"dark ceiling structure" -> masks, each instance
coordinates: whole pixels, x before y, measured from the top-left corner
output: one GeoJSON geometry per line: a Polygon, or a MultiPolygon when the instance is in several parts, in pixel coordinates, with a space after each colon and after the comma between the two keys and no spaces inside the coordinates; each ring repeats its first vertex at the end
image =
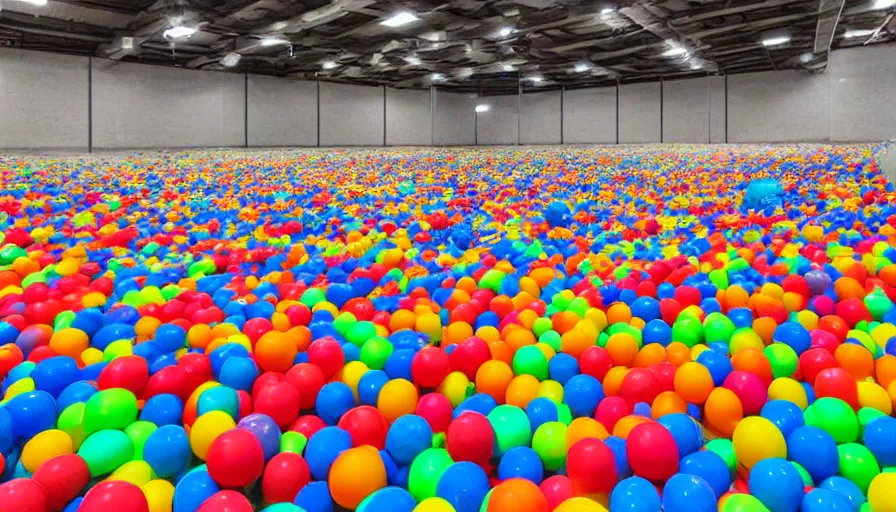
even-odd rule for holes
{"type": "Polygon", "coordinates": [[[0,0],[0,46],[94,56],[115,60],[356,83],[411,87],[482,88],[484,81],[503,87],[519,78],[530,87],[580,87],[681,77],[787,69],[824,70],[831,49],[896,42],[896,0],[651,0],[645,1],[511,0],[397,0],[386,2],[357,0],[0,0]]]}

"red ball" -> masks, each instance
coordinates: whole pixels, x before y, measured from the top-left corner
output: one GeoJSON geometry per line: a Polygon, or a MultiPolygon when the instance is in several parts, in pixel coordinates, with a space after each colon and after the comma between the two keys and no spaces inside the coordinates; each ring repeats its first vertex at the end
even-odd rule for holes
{"type": "Polygon", "coordinates": [[[313,434],[327,426],[327,425],[322,419],[317,416],[311,415],[300,416],[290,427],[289,430],[303,434],[309,440],[313,434]]]}
{"type": "Polygon", "coordinates": [[[187,401],[189,397],[190,392],[187,388],[187,383],[188,377],[184,368],[177,366],[169,366],[159,370],[151,376],[147,384],[144,388],[142,398],[147,399],[160,394],[173,394],[179,397],[183,401],[187,401]]]}
{"type": "Polygon", "coordinates": [[[272,418],[282,430],[292,423],[298,416],[300,408],[300,395],[295,387],[285,382],[282,382],[264,387],[258,394],[254,401],[254,408],[255,412],[266,414],[272,418]]]}
{"type": "Polygon", "coordinates": [[[348,411],[340,418],[337,426],[350,433],[353,447],[368,445],[372,446],[379,450],[384,449],[388,430],[388,424],[382,413],[374,407],[368,406],[359,406],[348,411]]]}
{"type": "Polygon", "coordinates": [[[679,455],[677,445],[673,436],[667,429],[657,422],[647,422],[636,426],[630,433],[626,441],[626,455],[630,466],[634,474],[658,484],[663,482],[677,472],[679,468],[679,455]]]}
{"type": "Polygon", "coordinates": [[[46,512],[48,509],[47,497],[43,488],[40,484],[33,480],[23,478],[19,478],[0,484],[0,502],[4,510],[19,512],[46,512]]]}
{"type": "Polygon", "coordinates": [[[820,348],[832,354],[841,343],[837,336],[831,332],[819,329],[814,329],[810,331],[811,343],[811,348],[820,348]]]}
{"type": "Polygon", "coordinates": [[[600,401],[595,411],[594,419],[601,423],[605,427],[608,432],[612,432],[615,425],[620,419],[631,414],[632,408],[626,400],[619,396],[609,396],[600,401]]]}
{"type": "Polygon", "coordinates": [[[412,377],[415,383],[424,388],[434,388],[438,386],[450,372],[450,364],[449,357],[442,348],[431,346],[424,348],[416,353],[412,361],[411,369],[412,377]]]}
{"type": "Polygon", "coordinates": [[[142,392],[149,380],[149,370],[147,362],[143,357],[137,356],[124,356],[113,359],[100,373],[97,379],[97,384],[100,390],[115,388],[123,388],[129,390],[136,396],[140,396],[142,392]]]}
{"type": "Polygon", "coordinates": [[[249,500],[240,492],[228,490],[224,490],[214,494],[203,502],[195,512],[253,512],[253,508],[249,500]]]}
{"type": "Polygon", "coordinates": [[[312,315],[311,310],[303,304],[296,304],[286,309],[285,313],[292,326],[307,326],[310,322],[312,315]]]}
{"type": "Polygon", "coordinates": [[[449,399],[440,393],[429,393],[420,398],[415,413],[419,416],[423,417],[429,424],[434,433],[438,433],[445,432],[451,423],[453,414],[453,409],[449,399]]]}
{"type": "Polygon", "coordinates": [[[270,320],[263,318],[253,318],[246,321],[241,331],[249,338],[253,345],[260,339],[262,335],[273,330],[274,328],[270,320]]]}
{"type": "Polygon", "coordinates": [[[148,512],[149,508],[147,500],[140,488],[131,483],[123,481],[103,481],[92,488],[85,496],[79,508],[79,512],[107,512],[111,510],[118,512],[148,512]]]}
{"type": "Polygon", "coordinates": [[[768,400],[768,389],[762,378],[752,373],[744,371],[732,371],[723,382],[723,386],[734,392],[740,400],[743,406],[743,411],[745,416],[759,415],[762,408],[768,400]]]}
{"type": "Polygon", "coordinates": [[[594,494],[609,494],[618,480],[617,468],[613,451],[601,439],[587,438],[579,441],[569,448],[567,456],[567,475],[573,486],[577,495],[594,494]]]}
{"type": "Polygon", "coordinates": [[[262,389],[266,387],[284,382],[285,378],[284,374],[276,372],[265,372],[258,377],[253,384],[252,391],[252,398],[258,397],[262,389]]]}
{"type": "MultiPolygon", "coordinates": [[[[838,316],[829,314],[821,317],[818,322],[817,329],[828,332],[836,336],[836,337],[842,344],[847,338],[850,328],[846,321],[838,316]]],[[[822,297],[828,298],[825,296],[819,296],[822,297]]]]}
{"type": "Polygon", "coordinates": [[[253,401],[251,395],[247,391],[243,390],[237,390],[237,393],[239,401],[239,417],[240,419],[252,413],[253,409],[253,401]]]}
{"type": "Polygon", "coordinates": [[[314,341],[309,346],[307,352],[310,363],[318,367],[324,376],[325,380],[328,380],[336,374],[345,364],[345,356],[341,346],[338,341],[328,336],[314,341]]]}
{"type": "Polygon", "coordinates": [[[662,391],[674,391],[674,377],[678,367],[671,363],[667,362],[661,362],[663,363],[654,364],[648,367],[648,370],[655,375],[662,391]]]}
{"type": "Polygon", "coordinates": [[[554,475],[544,480],[539,487],[547,500],[550,510],[553,510],[563,502],[575,496],[575,489],[568,477],[561,475],[554,475]]]}
{"type": "Polygon", "coordinates": [[[344,304],[342,310],[349,313],[353,314],[358,321],[371,321],[376,313],[376,310],[371,300],[365,297],[357,297],[349,300],[344,304]]]}
{"type": "Polygon", "coordinates": [[[476,373],[481,365],[491,359],[491,353],[487,342],[476,336],[471,336],[457,345],[449,357],[450,366],[452,371],[459,371],[465,374],[470,381],[474,381],[476,373]]]}
{"type": "Polygon", "coordinates": [[[832,353],[822,348],[812,348],[802,353],[798,358],[799,363],[798,367],[802,375],[805,382],[814,383],[819,373],[825,369],[838,367],[839,366],[832,353]]]}
{"type": "Polygon", "coordinates": [[[309,363],[299,363],[291,368],[285,375],[285,380],[299,391],[301,409],[305,410],[313,408],[318,394],[320,390],[326,382],[323,373],[319,367],[309,363]]]}
{"type": "Polygon", "coordinates": [[[78,496],[90,480],[90,470],[82,457],[76,454],[69,454],[55,457],[46,461],[38,467],[32,477],[35,482],[39,483],[46,492],[47,502],[47,510],[54,512],[63,510],[68,503],[78,496]]]}
{"type": "Polygon", "coordinates": [[[607,373],[613,365],[612,360],[607,351],[603,348],[595,345],[587,348],[581,355],[579,361],[580,373],[590,375],[602,381],[607,373]]]}
{"type": "Polygon", "coordinates": [[[631,368],[626,374],[623,379],[619,392],[619,396],[623,398],[629,405],[633,409],[638,402],[644,402],[648,404],[652,404],[657,395],[662,392],[662,388],[658,379],[652,372],[645,368],[631,368]]]}
{"type": "Polygon", "coordinates": [[[854,377],[843,368],[836,367],[823,369],[817,375],[814,381],[814,388],[817,398],[828,397],[838,398],[847,403],[855,409],[859,409],[858,391],[856,382],[854,377]]]}
{"type": "Polygon", "coordinates": [[[489,460],[493,454],[495,439],[494,431],[490,422],[484,415],[471,411],[465,411],[452,421],[446,433],[446,449],[454,462],[467,461],[472,462],[481,466],[488,471],[489,467],[489,460]]]}
{"type": "Polygon", "coordinates": [[[262,490],[265,502],[272,503],[287,502],[292,503],[299,491],[310,482],[311,476],[308,464],[299,454],[284,452],[276,455],[269,461],[264,471],[262,482],[262,490]]]}
{"type": "Polygon", "coordinates": [[[261,445],[257,438],[249,431],[241,429],[233,429],[218,436],[212,443],[209,449],[206,460],[208,472],[211,477],[219,486],[227,488],[242,488],[252,483],[261,476],[264,465],[264,453],[261,445]]]}
{"type": "Polygon", "coordinates": [[[849,327],[855,327],[861,321],[872,322],[873,318],[864,302],[860,299],[856,297],[851,297],[837,303],[835,307],[835,314],[844,320],[849,327]]]}

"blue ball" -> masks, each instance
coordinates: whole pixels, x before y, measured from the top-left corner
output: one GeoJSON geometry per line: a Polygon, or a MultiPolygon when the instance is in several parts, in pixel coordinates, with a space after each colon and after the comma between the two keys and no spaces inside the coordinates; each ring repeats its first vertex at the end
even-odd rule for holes
{"type": "Polygon", "coordinates": [[[44,391],[31,391],[14,396],[3,406],[9,414],[14,438],[26,441],[42,431],[55,428],[56,424],[56,406],[55,401],[51,395],[44,391]]]}
{"type": "Polygon", "coordinates": [[[466,461],[455,463],[448,467],[437,482],[436,496],[443,498],[451,504],[457,512],[478,512],[482,503],[490,489],[488,477],[483,469],[479,465],[466,461]]]}
{"type": "Polygon", "coordinates": [[[219,382],[225,386],[238,390],[251,391],[253,384],[259,373],[256,364],[252,359],[244,357],[231,357],[226,360],[221,367],[218,377],[219,382]]]}
{"type": "Polygon", "coordinates": [[[220,375],[224,364],[227,360],[233,357],[241,357],[246,358],[250,357],[249,351],[242,345],[234,343],[227,343],[214,349],[208,357],[215,375],[220,375]]]}
{"type": "Polygon", "coordinates": [[[544,468],[541,460],[537,453],[531,448],[527,447],[516,447],[507,451],[501,458],[498,465],[498,477],[501,481],[513,478],[522,478],[531,481],[537,485],[540,484],[544,477],[544,468]]]}
{"type": "Polygon", "coordinates": [[[411,364],[416,353],[414,349],[404,348],[395,350],[389,357],[386,362],[383,369],[390,379],[396,379],[401,378],[406,380],[413,381],[411,373],[411,364]]]}
{"type": "Polygon", "coordinates": [[[203,391],[200,395],[197,401],[196,407],[197,417],[211,411],[220,410],[230,415],[235,421],[239,419],[239,411],[240,409],[239,396],[235,390],[226,386],[216,386],[203,391]]]}
{"type": "Polygon", "coordinates": [[[672,342],[672,328],[665,322],[661,318],[648,321],[642,332],[644,344],[648,344],[657,343],[665,347],[672,342]]]}
{"type": "Polygon", "coordinates": [[[35,389],[45,391],[56,398],[66,387],[80,379],[80,370],[77,364],[73,358],[66,356],[58,356],[45,359],[38,363],[32,371],[30,375],[34,382],[35,389]]]}
{"type": "Polygon", "coordinates": [[[680,463],[680,472],[697,476],[706,481],[712,489],[717,499],[718,499],[729,490],[731,483],[731,475],[728,467],[726,463],[720,456],[713,452],[708,451],[697,451],[690,454],[683,458],[680,463]]]}
{"type": "Polygon", "coordinates": [[[776,425],[786,439],[795,429],[804,426],[805,422],[803,417],[803,413],[799,406],[787,400],[771,400],[764,405],[761,410],[760,415],[776,425]]]}
{"type": "Polygon", "coordinates": [[[833,476],[826,479],[818,485],[818,488],[834,491],[842,495],[852,506],[854,511],[858,511],[862,505],[866,500],[866,496],[856,484],[850,480],[840,476],[833,476]]]}
{"type": "Polygon", "coordinates": [[[881,467],[892,466],[896,466],[896,427],[896,419],[889,416],[881,416],[868,423],[864,430],[863,439],[864,444],[876,458],[881,467]]]}
{"type": "Polygon", "coordinates": [[[770,458],[759,461],[751,470],[749,476],[749,491],[772,512],[795,512],[799,509],[804,493],[803,481],[797,468],[790,462],[782,458],[770,458]]]}
{"type": "Polygon", "coordinates": [[[591,417],[593,416],[598,404],[605,396],[601,384],[595,377],[585,374],[581,374],[573,377],[568,381],[564,387],[564,396],[563,401],[570,409],[574,417],[591,417]]]}
{"type": "Polygon", "coordinates": [[[551,399],[544,397],[539,397],[530,401],[526,407],[526,413],[529,420],[531,429],[534,434],[538,427],[545,423],[559,421],[559,414],[557,404],[551,399]]]}
{"type": "Polygon", "coordinates": [[[304,456],[314,479],[319,480],[326,480],[328,476],[330,467],[340,453],[352,447],[351,435],[346,431],[337,427],[325,427],[311,436],[307,443],[304,456]]]}
{"type": "Polygon", "coordinates": [[[182,426],[175,425],[165,425],[152,432],[146,441],[143,450],[143,458],[160,478],[168,478],[187,469],[192,457],[191,449],[188,437],[182,426]]]}
{"type": "Polygon", "coordinates": [[[478,393],[466,399],[456,407],[453,414],[453,418],[457,418],[461,414],[466,411],[474,411],[486,416],[498,405],[495,399],[488,394],[478,393]]]}
{"type": "Polygon", "coordinates": [[[634,300],[630,306],[632,316],[640,318],[648,323],[661,317],[660,306],[659,301],[649,296],[643,296],[634,300]]]}
{"type": "Polygon", "coordinates": [[[70,405],[81,402],[86,403],[90,397],[99,391],[95,385],[87,381],[77,381],[67,386],[59,395],[56,400],[57,411],[57,415],[63,411],[70,405]]]}
{"type": "Polygon", "coordinates": [[[156,330],[153,339],[155,343],[162,351],[167,353],[174,352],[186,345],[186,331],[181,327],[174,324],[161,324],[156,330]]]}
{"type": "Polygon", "coordinates": [[[553,356],[549,362],[549,372],[550,378],[564,385],[573,377],[579,374],[579,368],[578,361],[573,357],[567,354],[561,352],[553,356]]]}
{"type": "Polygon", "coordinates": [[[611,511],[638,512],[656,512],[661,510],[662,504],[655,487],[650,482],[643,478],[639,477],[629,477],[619,482],[613,489],[610,496],[609,506],[611,511]]]}
{"type": "Polygon", "coordinates": [[[219,490],[218,486],[209,475],[205,465],[201,465],[187,473],[176,483],[173,498],[173,508],[179,511],[192,512],[198,509],[201,504],[219,490]]]}
{"type": "Polygon", "coordinates": [[[385,384],[389,379],[385,372],[378,370],[369,370],[360,379],[358,385],[358,392],[360,404],[372,406],[376,406],[380,391],[385,384]]]}
{"type": "Polygon", "coordinates": [[[9,453],[12,448],[15,438],[13,430],[12,418],[7,410],[2,406],[0,406],[0,454],[5,455],[9,453]]]}
{"type": "Polygon", "coordinates": [[[152,397],[145,403],[140,415],[140,420],[148,421],[158,426],[181,424],[184,406],[180,398],[172,394],[160,394],[152,397]]]}
{"type": "Polygon", "coordinates": [[[836,442],[830,434],[820,428],[812,426],[803,426],[795,429],[786,439],[788,458],[802,466],[806,470],[816,483],[836,474],[839,470],[839,454],[836,442]]]}
{"type": "Polygon", "coordinates": [[[828,489],[823,489],[817,488],[812,490],[803,497],[800,507],[800,512],[854,512],[853,508],[845,497],[839,493],[828,489]]]}
{"type": "Polygon", "coordinates": [[[678,448],[680,458],[697,451],[703,446],[703,437],[700,428],[691,417],[683,413],[674,413],[665,415],[658,419],[658,422],[666,428],[672,435],[678,448]]]}
{"type": "Polygon", "coordinates": [[[412,512],[417,503],[407,490],[393,486],[383,488],[376,491],[367,497],[359,506],[356,512],[412,512]]]}
{"type": "Polygon", "coordinates": [[[632,475],[632,471],[627,461],[626,444],[625,439],[615,436],[610,436],[603,442],[613,451],[616,464],[617,474],[620,479],[628,477],[632,475]]]}
{"type": "Polygon", "coordinates": [[[341,382],[331,382],[324,385],[320,390],[316,399],[315,408],[320,418],[330,425],[335,425],[344,414],[355,406],[354,394],[349,386],[341,382]]]}
{"type": "Polygon", "coordinates": [[[753,323],[753,316],[752,311],[748,308],[735,308],[730,310],[729,310],[727,315],[737,328],[752,327],[753,323]]]}
{"type": "Polygon", "coordinates": [[[786,344],[792,348],[798,355],[810,348],[812,340],[809,331],[798,322],[792,322],[788,321],[776,327],[773,336],[774,342],[778,342],[786,344]]]}
{"type": "Polygon", "coordinates": [[[724,381],[733,370],[733,366],[726,353],[721,353],[714,350],[704,350],[698,357],[696,362],[703,365],[708,369],[713,380],[714,385],[718,387],[723,385],[724,381]]]}
{"type": "Polygon", "coordinates": [[[301,489],[294,500],[294,504],[302,508],[307,512],[333,512],[334,508],[334,504],[326,481],[316,481],[310,483],[301,489]]]}
{"type": "Polygon", "coordinates": [[[717,512],[717,503],[715,495],[712,489],[706,481],[699,477],[694,475],[678,473],[674,475],[665,483],[662,494],[663,512],[717,512]]]}
{"type": "Polygon", "coordinates": [[[386,438],[386,450],[399,466],[409,465],[421,453],[432,446],[432,439],[433,433],[430,425],[424,418],[411,414],[400,416],[389,428],[386,438]]]}

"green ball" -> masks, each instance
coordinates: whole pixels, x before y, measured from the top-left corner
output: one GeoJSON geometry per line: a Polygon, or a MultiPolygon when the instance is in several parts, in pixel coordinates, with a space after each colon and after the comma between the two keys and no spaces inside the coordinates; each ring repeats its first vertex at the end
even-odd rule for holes
{"type": "Polygon", "coordinates": [[[131,391],[121,388],[112,388],[98,392],[90,397],[86,404],[83,423],[85,434],[90,434],[99,430],[106,429],[123,430],[136,421],[138,413],[137,399],[131,391]]]}
{"type": "Polygon", "coordinates": [[[858,410],[857,416],[860,432],[860,436],[862,436],[867,425],[873,420],[886,415],[885,413],[876,409],[868,407],[864,407],[858,410]]]}
{"type": "Polygon", "coordinates": [[[429,448],[417,456],[411,464],[408,477],[408,490],[414,499],[419,503],[425,499],[436,495],[436,488],[439,480],[447,468],[454,463],[446,449],[438,448],[429,448]]]}
{"type": "Polygon", "coordinates": [[[865,297],[864,300],[865,305],[875,320],[881,320],[885,314],[893,308],[894,304],[885,293],[881,292],[879,288],[876,288],[875,291],[865,297]]]}
{"type": "Polygon", "coordinates": [[[325,293],[323,290],[316,288],[307,288],[303,293],[300,299],[300,302],[310,308],[317,304],[326,300],[325,293]]]}
{"type": "Polygon", "coordinates": [[[535,377],[540,381],[548,379],[548,362],[544,353],[537,347],[533,345],[528,345],[518,349],[514,355],[512,362],[512,368],[515,375],[531,375],[535,377]]]}
{"type": "Polygon", "coordinates": [[[516,447],[529,446],[532,434],[529,420],[525,412],[520,408],[509,405],[500,405],[492,410],[487,417],[492,426],[495,433],[495,457],[501,457],[507,451],[516,447]]]}
{"type": "Polygon", "coordinates": [[[785,377],[789,377],[795,373],[797,369],[799,360],[795,351],[788,345],[784,343],[774,343],[765,347],[763,353],[766,357],[769,360],[774,378],[785,377]]]}
{"type": "Polygon", "coordinates": [[[553,329],[552,322],[550,318],[544,317],[538,317],[533,324],[532,329],[533,333],[539,338],[545,333],[553,329]]]}
{"type": "Polygon", "coordinates": [[[367,321],[358,321],[350,326],[345,334],[347,341],[359,347],[361,347],[369,340],[376,336],[377,337],[376,326],[373,322],[367,321]]]}
{"type": "Polygon", "coordinates": [[[581,297],[575,297],[570,303],[567,310],[573,312],[582,319],[585,315],[585,314],[591,307],[587,300],[581,297]]]}
{"type": "Polygon", "coordinates": [[[361,348],[360,355],[360,361],[367,365],[371,370],[382,370],[394,350],[393,344],[384,338],[379,336],[375,336],[365,342],[361,348]]]}
{"type": "Polygon", "coordinates": [[[59,331],[59,330],[71,327],[72,324],[75,318],[75,312],[68,310],[62,312],[58,314],[54,322],[54,331],[59,331]]]}
{"type": "Polygon", "coordinates": [[[567,431],[567,427],[563,422],[557,422],[547,422],[540,425],[534,434],[532,441],[532,448],[538,454],[547,470],[552,471],[557,471],[565,465],[567,449],[566,443],[567,431]]]}
{"type": "Polygon", "coordinates": [[[738,467],[738,462],[731,439],[720,438],[711,441],[706,444],[706,449],[720,456],[728,467],[732,478],[735,475],[738,467]]]}
{"type": "Polygon", "coordinates": [[[877,461],[873,454],[863,445],[856,443],[847,443],[838,446],[839,460],[839,474],[855,483],[863,493],[867,493],[868,488],[872,480],[881,472],[877,461]]]}
{"type": "Polygon", "coordinates": [[[552,330],[548,330],[543,333],[539,336],[538,341],[546,344],[557,352],[561,351],[562,340],[562,336],[556,331],[552,330]]]}
{"type": "Polygon", "coordinates": [[[724,314],[716,312],[711,312],[706,318],[703,325],[705,338],[706,343],[721,342],[727,343],[736,329],[734,323],[724,314]]]}
{"type": "Polygon", "coordinates": [[[280,452],[287,452],[302,455],[308,440],[304,435],[298,432],[288,431],[281,435],[280,442],[280,452]]]}
{"type": "Polygon", "coordinates": [[[838,444],[850,443],[855,442],[859,434],[859,424],[856,414],[850,406],[841,399],[830,397],[822,397],[817,400],[804,411],[804,418],[807,425],[815,426],[829,433],[838,444]]]}
{"type": "Polygon", "coordinates": [[[679,317],[677,321],[673,324],[672,331],[672,339],[683,343],[690,348],[691,348],[704,341],[704,329],[699,319],[691,316],[684,315],[679,317]]]}
{"type": "Polygon", "coordinates": [[[83,420],[86,403],[82,402],[77,402],[66,407],[57,419],[57,429],[67,433],[73,439],[73,446],[77,449],[86,437],[83,427],[83,420]]]}
{"type": "Polygon", "coordinates": [[[156,425],[148,421],[141,420],[133,423],[124,430],[125,434],[129,437],[134,447],[134,455],[135,459],[142,459],[144,445],[150,435],[157,429],[156,425]]]}
{"type": "Polygon", "coordinates": [[[490,499],[491,496],[494,489],[495,488],[491,488],[487,493],[480,507],[479,512],[487,512],[490,499]]]}
{"type": "Polygon", "coordinates": [[[769,510],[759,499],[754,496],[749,494],[738,493],[729,495],[722,503],[722,507],[719,507],[719,512],[769,512],[769,510]]]}
{"type": "Polygon", "coordinates": [[[355,324],[357,320],[353,314],[349,312],[342,312],[335,318],[332,324],[335,330],[340,334],[344,336],[351,326],[355,324]]]}
{"type": "Polygon", "coordinates": [[[119,430],[107,430],[97,431],[90,435],[79,448],[78,453],[86,462],[92,477],[96,478],[110,473],[133,458],[134,452],[134,446],[127,434],[119,430]]]}
{"type": "Polygon", "coordinates": [[[557,404],[558,420],[564,424],[568,426],[574,420],[571,410],[568,405],[564,404],[557,404]]]}
{"type": "Polygon", "coordinates": [[[506,276],[506,273],[493,269],[488,269],[478,283],[480,288],[489,289],[497,293],[498,293],[501,284],[506,276]]]}
{"type": "Polygon", "coordinates": [[[815,485],[811,476],[808,472],[803,466],[796,462],[790,461],[795,466],[801,477],[805,486],[811,487],[815,485]]]}

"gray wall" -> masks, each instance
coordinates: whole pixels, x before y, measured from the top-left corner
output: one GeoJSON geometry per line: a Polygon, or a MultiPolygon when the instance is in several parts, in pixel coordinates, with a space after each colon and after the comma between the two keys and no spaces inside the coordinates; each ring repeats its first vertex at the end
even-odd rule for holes
{"type": "Polygon", "coordinates": [[[710,97],[709,90],[710,84],[708,76],[703,78],[669,81],[663,81],[662,86],[663,109],[662,124],[663,142],[676,143],[710,143],[710,97]]]}
{"type": "Polygon", "coordinates": [[[71,149],[82,149],[88,146],[88,86],[89,58],[84,58],[17,50],[0,50],[0,148],[71,149]]]}
{"type": "Polygon", "coordinates": [[[652,143],[661,142],[661,111],[662,107],[660,87],[660,82],[625,85],[619,86],[619,143],[652,143]]]}
{"type": "Polygon", "coordinates": [[[443,146],[460,145],[471,145],[476,143],[476,114],[474,110],[478,99],[475,94],[459,93],[453,93],[437,89],[435,96],[434,144],[443,146]]]}
{"type": "Polygon", "coordinates": [[[837,141],[888,140],[896,139],[896,49],[891,45],[866,47],[859,51],[838,51],[831,54],[828,76],[831,89],[830,118],[831,128],[831,139],[837,141]]]}
{"type": "Polygon", "coordinates": [[[480,98],[478,103],[489,105],[491,110],[477,115],[477,139],[479,145],[503,145],[518,144],[518,138],[518,95],[511,96],[497,96],[480,98]]]}
{"type": "Polygon", "coordinates": [[[248,145],[254,147],[297,146],[316,146],[318,142],[318,115],[317,82],[287,80],[274,77],[249,75],[247,85],[248,145]]]}
{"type": "Polygon", "coordinates": [[[175,68],[96,60],[93,64],[93,143],[96,148],[140,148],[240,146],[245,145],[245,77],[237,74],[196,71],[175,68]]]}
{"type": "Polygon", "coordinates": [[[385,140],[384,127],[384,87],[362,86],[325,82],[320,82],[320,146],[382,146],[385,140]]]}
{"type": "Polygon", "coordinates": [[[386,145],[432,145],[432,115],[429,90],[414,90],[386,88],[386,145]]]}
{"type": "Polygon", "coordinates": [[[563,143],[580,144],[613,144],[617,142],[617,87],[597,88],[568,90],[563,92],[563,143]]]}
{"type": "Polygon", "coordinates": [[[727,94],[726,77],[722,76],[712,76],[708,77],[709,83],[709,100],[710,110],[709,114],[710,132],[710,143],[723,143],[727,141],[727,94]]]}
{"type": "Polygon", "coordinates": [[[520,140],[522,144],[558,144],[562,143],[561,109],[562,91],[547,91],[549,92],[526,93],[521,96],[520,140]]]}

